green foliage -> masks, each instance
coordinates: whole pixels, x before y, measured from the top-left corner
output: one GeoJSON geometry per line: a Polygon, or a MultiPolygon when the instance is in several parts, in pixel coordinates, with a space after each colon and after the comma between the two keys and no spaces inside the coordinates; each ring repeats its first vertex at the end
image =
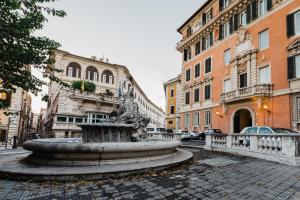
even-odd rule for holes
{"type": "MultiPolygon", "coordinates": [[[[56,0],[1,0],[0,5],[0,80],[3,80],[2,85],[4,89],[15,91],[17,87],[21,88],[34,94],[36,94],[41,91],[42,86],[47,84],[47,83],[31,74],[30,65],[42,72],[44,77],[56,82],[63,86],[69,86],[54,75],[54,72],[62,72],[53,66],[54,60],[50,55],[52,51],[58,48],[60,44],[46,37],[35,36],[34,32],[43,28],[44,23],[47,22],[46,16],[50,15],[51,16],[63,17],[67,14],[62,10],[58,10],[45,6],[46,3],[54,2],[56,0]]],[[[6,106],[4,105],[0,105],[0,109],[6,106]]]]}
{"type": "Polygon", "coordinates": [[[113,92],[112,92],[108,89],[106,89],[105,94],[105,95],[109,96],[113,96],[114,95],[113,92]]]}
{"type": "MultiPolygon", "coordinates": [[[[84,87],[84,91],[85,91],[89,92],[94,93],[96,89],[96,87],[95,83],[87,81],[84,81],[84,87]]],[[[72,87],[75,89],[82,90],[82,83],[83,81],[79,80],[80,81],[73,81],[72,83],[72,87]]]]}
{"type": "Polygon", "coordinates": [[[42,98],[42,101],[47,102],[49,101],[49,95],[45,94],[42,98]]]}

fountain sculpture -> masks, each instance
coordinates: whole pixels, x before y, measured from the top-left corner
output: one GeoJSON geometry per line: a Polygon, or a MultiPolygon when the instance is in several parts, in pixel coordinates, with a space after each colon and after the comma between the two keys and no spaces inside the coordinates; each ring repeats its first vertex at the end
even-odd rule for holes
{"type": "Polygon", "coordinates": [[[192,158],[192,154],[186,151],[177,149],[181,142],[175,139],[163,139],[157,140],[148,138],[145,129],[150,121],[150,119],[139,112],[138,104],[134,102],[133,91],[132,87],[121,99],[120,105],[118,109],[111,113],[109,119],[100,123],[86,123],[78,124],[82,129],[82,139],[39,139],[25,142],[23,148],[33,152],[25,158],[17,158],[5,164],[0,164],[0,175],[5,177],[25,179],[48,180],[70,180],[87,179],[91,180],[100,179],[107,177],[140,172],[150,170],[161,170],[176,165],[192,158]]]}

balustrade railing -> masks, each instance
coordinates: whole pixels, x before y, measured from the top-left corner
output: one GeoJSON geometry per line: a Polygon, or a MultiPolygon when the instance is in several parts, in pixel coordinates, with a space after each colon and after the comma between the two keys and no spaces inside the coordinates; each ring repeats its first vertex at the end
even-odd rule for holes
{"type": "Polygon", "coordinates": [[[180,142],[181,138],[180,135],[172,134],[166,134],[162,133],[164,134],[147,134],[147,139],[150,140],[179,140],[180,142]]]}
{"type": "Polygon", "coordinates": [[[225,152],[234,153],[242,155],[250,156],[273,161],[282,163],[284,164],[300,166],[300,134],[291,134],[284,133],[280,134],[227,134],[207,134],[204,148],[208,150],[215,150],[225,152]]]}
{"type": "Polygon", "coordinates": [[[259,95],[270,95],[272,92],[272,84],[259,84],[253,86],[242,88],[221,94],[221,101],[224,102],[229,101],[233,101],[233,100],[247,97],[259,95]]]}

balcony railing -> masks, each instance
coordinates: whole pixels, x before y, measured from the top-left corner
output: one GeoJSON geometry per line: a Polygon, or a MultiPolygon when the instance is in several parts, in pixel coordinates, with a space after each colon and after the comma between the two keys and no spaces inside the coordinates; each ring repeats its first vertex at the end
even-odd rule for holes
{"type": "Polygon", "coordinates": [[[103,102],[113,104],[119,104],[119,99],[117,97],[113,96],[108,96],[108,95],[92,93],[83,91],[75,90],[74,90],[70,92],[70,98],[79,99],[90,100],[99,102],[103,102]]]}
{"type": "Polygon", "coordinates": [[[229,102],[238,100],[243,99],[249,98],[253,96],[268,96],[272,94],[272,84],[260,84],[258,85],[251,86],[249,87],[243,88],[229,92],[221,94],[221,102],[229,102]]]}
{"type": "Polygon", "coordinates": [[[205,140],[205,149],[208,150],[218,151],[230,153],[247,156],[263,159],[289,165],[300,166],[300,134],[277,133],[279,134],[214,134],[207,134],[205,140]]]}

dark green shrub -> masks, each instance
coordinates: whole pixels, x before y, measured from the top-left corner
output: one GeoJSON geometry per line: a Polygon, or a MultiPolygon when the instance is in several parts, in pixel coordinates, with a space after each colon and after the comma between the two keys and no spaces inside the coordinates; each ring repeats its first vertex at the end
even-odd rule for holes
{"type": "Polygon", "coordinates": [[[72,87],[75,89],[81,90],[83,89],[85,91],[89,92],[94,93],[96,89],[96,87],[95,83],[87,81],[84,81],[84,87],[82,87],[82,83],[83,81],[81,80],[79,81],[73,81],[72,83],[72,87]]]}

